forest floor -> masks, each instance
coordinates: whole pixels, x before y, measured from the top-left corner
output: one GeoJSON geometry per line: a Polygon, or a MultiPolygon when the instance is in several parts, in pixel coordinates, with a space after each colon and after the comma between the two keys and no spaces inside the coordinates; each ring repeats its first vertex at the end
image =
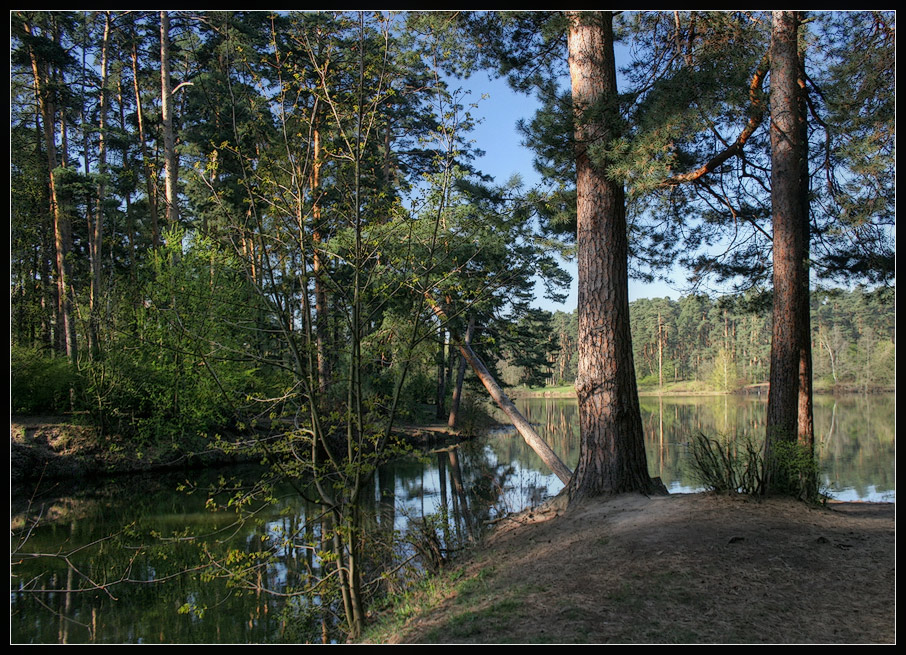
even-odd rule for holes
{"type": "Polygon", "coordinates": [[[380,643],[895,643],[895,504],[830,502],[825,506],[810,506],[791,500],[730,497],[701,493],[651,497],[634,494],[589,501],[568,510],[550,505],[500,523],[488,539],[442,576],[449,583],[435,586],[432,597],[406,603],[418,610],[386,610],[367,640],[380,643]]]}

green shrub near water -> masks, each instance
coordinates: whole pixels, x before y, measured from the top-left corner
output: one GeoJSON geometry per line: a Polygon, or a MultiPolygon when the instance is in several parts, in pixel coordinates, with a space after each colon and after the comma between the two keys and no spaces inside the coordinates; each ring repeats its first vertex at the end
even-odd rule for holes
{"type": "Polygon", "coordinates": [[[720,493],[739,493],[755,495],[763,490],[763,460],[762,445],[751,438],[728,437],[712,438],[700,433],[693,438],[692,445],[691,475],[707,489],[720,493]]]}
{"type": "Polygon", "coordinates": [[[797,498],[809,502],[819,501],[822,497],[817,484],[819,469],[817,459],[812,452],[797,441],[775,440],[771,446],[773,450],[772,462],[774,467],[770,476],[770,492],[777,495],[782,495],[797,498]]]}
{"type": "Polygon", "coordinates": [[[250,398],[268,395],[277,379],[260,371],[258,362],[269,355],[270,344],[266,341],[267,329],[235,259],[209,239],[175,230],[167,233],[164,247],[153,254],[148,279],[111,312],[111,329],[101,357],[82,364],[85,401],[94,421],[104,432],[129,436],[137,443],[194,448],[198,439],[234,426],[250,398]]]}
{"type": "Polygon", "coordinates": [[[819,469],[816,456],[796,441],[776,440],[772,442],[771,471],[765,458],[763,440],[749,437],[726,437],[712,438],[700,433],[692,440],[691,476],[707,489],[718,493],[756,495],[767,493],[796,498],[809,502],[818,502],[822,497],[817,484],[819,469]]]}

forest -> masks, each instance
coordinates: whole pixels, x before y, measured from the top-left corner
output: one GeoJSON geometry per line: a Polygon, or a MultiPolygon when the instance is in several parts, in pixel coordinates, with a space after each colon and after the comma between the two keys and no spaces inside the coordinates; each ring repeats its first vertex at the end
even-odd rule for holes
{"type": "MultiPolygon", "coordinates": [[[[675,300],[668,298],[640,299],[629,303],[636,379],[642,391],[673,390],[730,392],[769,381],[771,312],[764,298],[751,294],[718,296],[687,295],[675,300]]],[[[895,388],[895,288],[842,290],[833,288],[814,290],[811,295],[812,348],[816,391],[870,391],[881,388],[895,388]]],[[[577,314],[559,311],[538,316],[538,352],[545,352],[548,359],[531,364],[514,365],[505,359],[501,365],[501,378],[510,384],[542,387],[572,385],[576,375],[577,314]]]]}
{"type": "MultiPolygon", "coordinates": [[[[636,391],[686,383],[694,390],[732,391],[769,382],[766,459],[788,442],[810,449],[812,387],[867,390],[895,385],[895,12],[507,12],[13,11],[11,18],[10,332],[12,413],[66,414],[138,449],[236,448],[273,466],[254,491],[266,499],[275,480],[310,480],[306,493],[329,509],[335,528],[332,548],[348,634],[359,635],[365,622],[361,524],[354,502],[378,463],[396,454],[398,426],[436,421],[457,427],[458,413],[511,385],[574,385],[579,400],[582,446],[578,468],[561,470],[570,500],[637,490],[659,492],[646,467],[636,391]],[[535,186],[492,179],[475,164],[480,147],[469,135],[481,111],[460,85],[472,74],[503,76],[516,91],[538,98],[540,111],[519,127],[545,183],[535,186]],[[628,301],[627,279],[663,279],[677,264],[690,272],[683,298],[628,301]],[[535,288],[561,301],[570,282],[565,259],[578,266],[579,302],[575,312],[539,310],[535,288]],[[237,434],[260,437],[229,444],[237,434]]],[[[773,468],[764,490],[792,484],[773,468]]]]}

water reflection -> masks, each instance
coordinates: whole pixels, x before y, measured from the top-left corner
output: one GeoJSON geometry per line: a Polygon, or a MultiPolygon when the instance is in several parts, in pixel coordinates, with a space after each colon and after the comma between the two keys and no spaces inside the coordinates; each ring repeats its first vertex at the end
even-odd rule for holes
{"type": "MultiPolygon", "coordinates": [[[[172,476],[149,476],[78,489],[62,496],[40,490],[33,504],[12,514],[11,640],[15,643],[179,643],[328,642],[343,638],[336,617],[341,614],[341,597],[329,582],[334,576],[328,542],[334,533],[331,515],[286,484],[275,488],[273,502],[249,507],[241,522],[233,511],[210,511],[211,497],[223,503],[247,480],[255,482],[267,473],[261,468],[230,472],[229,482],[218,473],[191,479],[192,494],[177,490],[186,480],[172,476]],[[220,495],[202,492],[212,486],[224,489],[220,495]]],[[[412,581],[406,567],[439,568],[451,552],[474,539],[487,523],[509,509],[503,490],[511,488],[515,466],[498,461],[484,443],[476,442],[383,466],[358,503],[368,534],[365,552],[366,581],[372,588],[399,591],[412,581]]]]}
{"type": "MultiPolygon", "coordinates": [[[[895,503],[895,396],[891,394],[845,396],[815,395],[814,412],[816,447],[825,490],[835,499],[895,503]]],[[[688,493],[701,490],[689,471],[688,456],[692,438],[697,434],[762,440],[765,429],[766,400],[762,398],[724,395],[696,397],[660,396],[643,396],[640,401],[650,474],[661,478],[671,492],[688,493]]],[[[542,436],[569,466],[574,467],[578,459],[578,405],[574,398],[523,398],[516,403],[542,436]]],[[[521,439],[515,438],[498,450],[522,465],[537,471],[545,470],[540,460],[523,445],[521,439]]],[[[548,493],[557,493],[563,485],[548,475],[548,493]]]]}
{"type": "MultiPolygon", "coordinates": [[[[232,511],[211,512],[206,506],[208,494],[176,491],[185,478],[170,476],[138,476],[74,490],[42,489],[28,508],[14,506],[11,516],[11,643],[181,643],[320,642],[341,638],[333,615],[339,613],[339,596],[319,580],[330,579],[329,540],[333,528],[330,515],[288,486],[275,489],[275,502],[254,507],[242,523],[232,511]],[[226,561],[247,563],[240,579],[217,567],[226,561]]],[[[488,438],[392,463],[376,473],[360,504],[369,533],[367,581],[390,591],[402,591],[411,580],[397,565],[406,561],[423,568],[441,566],[446,555],[472,540],[489,524],[507,513],[539,504],[563,485],[513,431],[501,430],[488,438]]],[[[815,397],[816,442],[824,480],[836,499],[895,502],[895,399],[891,396],[815,397]]],[[[757,436],[764,432],[764,400],[726,396],[702,398],[642,397],[641,404],[651,474],[661,477],[672,493],[697,491],[686,464],[691,437],[696,433],[757,436]]],[[[578,459],[578,411],[575,399],[521,399],[520,408],[567,465],[574,468],[578,459]]],[[[262,469],[232,470],[235,480],[260,480],[262,469]]],[[[222,482],[217,475],[190,480],[198,491],[222,482]]]]}

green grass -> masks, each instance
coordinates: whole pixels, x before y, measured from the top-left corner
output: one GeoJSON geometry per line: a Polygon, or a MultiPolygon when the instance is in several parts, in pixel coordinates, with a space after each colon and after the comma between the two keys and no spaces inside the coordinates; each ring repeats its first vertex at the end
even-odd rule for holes
{"type": "Polygon", "coordinates": [[[545,394],[564,395],[575,395],[575,386],[572,384],[563,384],[565,385],[539,387],[523,386],[514,387],[509,393],[514,397],[523,396],[529,396],[545,394]]]}
{"type": "Polygon", "coordinates": [[[493,573],[493,568],[480,570],[477,575],[465,579],[461,570],[453,569],[425,578],[413,589],[386,599],[376,610],[371,623],[367,626],[361,641],[365,643],[386,643],[392,635],[399,634],[409,619],[428,612],[450,598],[457,604],[467,603],[469,599],[487,589],[487,580],[493,573]]]}

